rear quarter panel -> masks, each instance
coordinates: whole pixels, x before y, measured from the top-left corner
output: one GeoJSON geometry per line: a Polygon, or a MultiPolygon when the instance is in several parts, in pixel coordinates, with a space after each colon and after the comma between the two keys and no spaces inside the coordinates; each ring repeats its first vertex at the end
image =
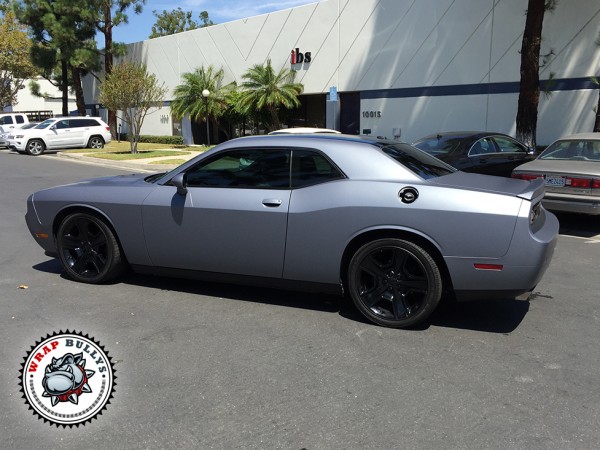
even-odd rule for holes
{"type": "Polygon", "coordinates": [[[499,258],[506,254],[510,245],[522,200],[512,196],[448,187],[431,185],[426,182],[410,183],[375,181],[342,180],[294,190],[291,196],[284,278],[334,283],[339,280],[341,259],[345,248],[353,238],[367,231],[381,229],[410,231],[423,236],[435,245],[444,257],[468,257],[499,258]],[[400,190],[408,185],[416,187],[419,192],[419,198],[412,204],[402,203],[397,195],[400,190]]]}

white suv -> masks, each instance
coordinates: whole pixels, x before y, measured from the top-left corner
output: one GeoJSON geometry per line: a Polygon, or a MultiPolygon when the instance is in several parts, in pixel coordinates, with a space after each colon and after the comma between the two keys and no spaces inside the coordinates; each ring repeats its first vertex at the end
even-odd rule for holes
{"type": "Polygon", "coordinates": [[[8,147],[14,150],[36,156],[40,155],[46,150],[78,147],[103,148],[104,144],[110,142],[111,138],[109,126],[98,117],[62,117],[58,118],[47,119],[33,128],[25,130],[16,130],[8,136],[8,147]]]}

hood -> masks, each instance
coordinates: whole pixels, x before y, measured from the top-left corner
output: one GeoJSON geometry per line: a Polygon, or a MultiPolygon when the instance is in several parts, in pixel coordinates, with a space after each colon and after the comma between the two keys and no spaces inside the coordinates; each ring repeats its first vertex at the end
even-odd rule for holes
{"type": "Polygon", "coordinates": [[[69,186],[116,186],[133,185],[141,182],[148,177],[152,175],[146,173],[144,174],[135,174],[121,175],[106,177],[86,179],[67,185],[69,186]]]}
{"type": "Polygon", "coordinates": [[[542,179],[528,181],[488,175],[477,174],[458,171],[451,174],[428,180],[430,183],[447,187],[474,190],[504,195],[514,196],[530,200],[544,193],[544,183],[542,179]]]}

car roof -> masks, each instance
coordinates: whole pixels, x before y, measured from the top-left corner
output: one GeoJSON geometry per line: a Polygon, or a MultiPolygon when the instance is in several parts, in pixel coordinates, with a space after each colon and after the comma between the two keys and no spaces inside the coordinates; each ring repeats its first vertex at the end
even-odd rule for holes
{"type": "Polygon", "coordinates": [[[273,140],[280,139],[288,141],[291,140],[312,140],[316,139],[323,140],[339,141],[363,143],[381,146],[399,144],[401,141],[393,140],[383,139],[370,136],[327,133],[308,133],[304,134],[287,134],[265,135],[258,135],[241,137],[230,141],[229,142],[244,140],[244,141],[255,140],[273,140]]]}
{"type": "Polygon", "coordinates": [[[594,132],[590,133],[579,133],[565,136],[558,139],[557,140],[557,141],[568,140],[600,140],[600,133],[598,132],[594,132]]]}
{"type": "Polygon", "coordinates": [[[300,127],[295,127],[291,128],[286,128],[273,131],[270,132],[269,135],[280,134],[296,134],[317,133],[323,133],[340,134],[340,132],[336,130],[324,128],[300,127]]]}
{"type": "Polygon", "coordinates": [[[455,137],[474,138],[478,138],[486,136],[498,136],[509,137],[514,140],[511,136],[504,133],[489,131],[451,131],[447,132],[441,132],[428,135],[421,138],[413,142],[425,141],[423,140],[439,139],[445,137],[455,137]]]}

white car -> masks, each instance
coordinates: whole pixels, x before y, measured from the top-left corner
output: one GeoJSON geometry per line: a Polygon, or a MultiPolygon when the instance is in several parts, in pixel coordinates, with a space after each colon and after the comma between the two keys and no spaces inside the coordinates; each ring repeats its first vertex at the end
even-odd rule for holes
{"type": "Polygon", "coordinates": [[[325,134],[340,134],[340,132],[336,130],[323,128],[298,127],[297,127],[293,128],[286,128],[273,131],[267,134],[269,135],[290,134],[310,134],[314,133],[325,134]]]}
{"type": "Polygon", "coordinates": [[[3,132],[0,136],[0,147],[7,147],[8,149],[8,137],[10,134],[14,134],[17,129],[22,130],[32,128],[39,124],[37,123],[39,122],[31,122],[22,124],[19,125],[14,127],[14,130],[3,132]]]}
{"type": "Polygon", "coordinates": [[[35,156],[40,155],[46,150],[87,147],[92,148],[103,148],[105,143],[111,142],[110,127],[98,117],[59,117],[45,120],[33,128],[25,130],[18,130],[8,135],[8,147],[13,150],[35,156]]]}

